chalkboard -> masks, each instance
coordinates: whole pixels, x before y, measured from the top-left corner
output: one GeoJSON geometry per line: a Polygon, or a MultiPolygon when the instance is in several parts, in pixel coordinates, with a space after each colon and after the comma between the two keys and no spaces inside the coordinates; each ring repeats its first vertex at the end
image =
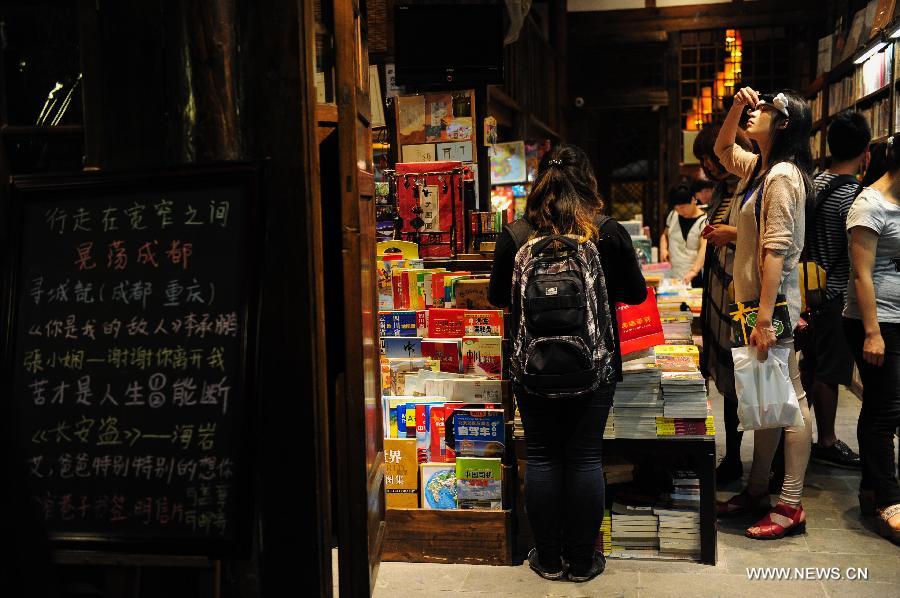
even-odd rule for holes
{"type": "Polygon", "coordinates": [[[67,177],[25,177],[13,179],[11,230],[13,241],[9,288],[4,377],[18,452],[25,458],[30,493],[52,539],[59,544],[124,544],[131,550],[207,553],[236,551],[247,536],[249,503],[249,443],[254,410],[254,375],[261,244],[258,165],[241,163],[171,172],[135,174],[86,173],[67,177]]]}

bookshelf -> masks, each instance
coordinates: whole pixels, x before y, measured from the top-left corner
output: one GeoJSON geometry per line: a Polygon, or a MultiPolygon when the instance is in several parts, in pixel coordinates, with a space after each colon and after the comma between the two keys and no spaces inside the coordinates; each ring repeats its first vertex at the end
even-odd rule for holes
{"type": "Polygon", "coordinates": [[[836,114],[845,109],[855,109],[865,116],[872,130],[872,143],[884,142],[891,135],[900,131],[900,103],[897,98],[900,88],[900,69],[897,64],[900,40],[890,40],[887,46],[861,64],[854,64],[855,55],[850,57],[813,81],[806,89],[805,95],[810,104],[813,122],[810,138],[810,144],[814,170],[819,171],[824,170],[828,163],[827,132],[829,124],[836,114]]]}

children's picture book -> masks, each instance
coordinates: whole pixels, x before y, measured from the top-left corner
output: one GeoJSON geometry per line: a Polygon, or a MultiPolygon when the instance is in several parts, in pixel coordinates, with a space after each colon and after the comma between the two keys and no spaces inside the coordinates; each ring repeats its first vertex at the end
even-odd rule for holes
{"type": "Polygon", "coordinates": [[[419,487],[418,476],[418,463],[416,453],[416,441],[412,439],[384,438],[385,470],[385,507],[390,508],[416,508],[419,503],[418,491],[419,487]]]}
{"type": "MultiPolygon", "coordinates": [[[[752,332],[756,325],[759,306],[759,302],[755,300],[747,302],[731,304],[729,311],[733,321],[733,328],[735,335],[735,347],[746,346],[752,332]]],[[[775,329],[775,335],[778,340],[789,338],[793,335],[793,329],[788,310],[788,304],[784,295],[780,294],[776,297],[772,320],[772,325],[775,329]]]]}
{"type": "Polygon", "coordinates": [[[420,473],[421,509],[457,509],[457,491],[456,468],[455,464],[433,463],[419,463],[420,473]]]}
{"type": "Polygon", "coordinates": [[[500,458],[485,458],[459,457],[456,462],[457,494],[458,509],[482,509],[497,510],[502,509],[502,470],[500,458]]]}
{"type": "Polygon", "coordinates": [[[502,374],[502,338],[494,336],[467,336],[462,339],[463,372],[467,374],[480,375],[493,379],[500,379],[502,374]]]}
{"type": "Polygon", "coordinates": [[[453,428],[454,438],[452,443],[458,460],[461,456],[471,457],[501,457],[506,443],[503,409],[458,409],[453,412],[453,428]]]}

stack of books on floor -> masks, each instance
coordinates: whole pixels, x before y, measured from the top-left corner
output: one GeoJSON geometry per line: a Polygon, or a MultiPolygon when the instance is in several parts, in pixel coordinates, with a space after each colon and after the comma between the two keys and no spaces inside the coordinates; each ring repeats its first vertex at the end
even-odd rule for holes
{"type": "Polygon", "coordinates": [[[643,360],[636,362],[629,362],[623,365],[623,380],[617,387],[614,398],[615,438],[656,438],[656,418],[664,416],[663,405],[660,395],[660,369],[653,363],[648,363],[643,360]]]}
{"type": "Polygon", "coordinates": [[[609,556],[612,551],[613,541],[612,543],[611,522],[611,514],[609,510],[605,510],[599,533],[595,545],[595,549],[601,551],[604,556],[609,556]]]}
{"type": "Polygon", "coordinates": [[[609,413],[604,430],[603,437],[605,439],[616,439],[615,428],[615,408],[614,406],[610,408],[609,413]]]}
{"type": "Polygon", "coordinates": [[[514,424],[513,437],[517,439],[520,438],[524,438],[525,434],[523,425],[518,407],[516,405],[514,416],[514,424]]]}
{"type": "Polygon", "coordinates": [[[603,469],[606,482],[607,485],[631,482],[634,478],[634,464],[622,457],[616,455],[612,455],[604,458],[603,469]]]}
{"type": "Polygon", "coordinates": [[[612,506],[612,556],[627,558],[654,557],[658,555],[659,540],[658,525],[658,519],[653,512],[653,507],[648,505],[630,504],[626,502],[614,502],[612,506]]]}
{"type": "Polygon", "coordinates": [[[699,512],[681,509],[654,508],[654,513],[658,518],[659,532],[659,552],[661,556],[670,555],[696,559],[700,558],[701,547],[700,542],[700,519],[699,512]]]}

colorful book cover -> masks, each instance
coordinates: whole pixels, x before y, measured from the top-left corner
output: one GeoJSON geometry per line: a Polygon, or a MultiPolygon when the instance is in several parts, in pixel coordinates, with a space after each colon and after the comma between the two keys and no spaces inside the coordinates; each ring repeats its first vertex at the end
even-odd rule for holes
{"type": "Polygon", "coordinates": [[[428,311],[428,336],[431,338],[453,338],[457,339],[465,336],[465,310],[450,308],[435,308],[428,311]]]}
{"type": "Polygon", "coordinates": [[[416,311],[416,322],[417,336],[423,337],[427,336],[428,328],[428,315],[430,310],[426,309],[416,311]]]}
{"type": "Polygon", "coordinates": [[[396,268],[391,270],[392,284],[392,290],[394,310],[406,310],[410,309],[410,296],[409,279],[406,275],[407,269],[403,268],[396,268]]]}
{"type": "Polygon", "coordinates": [[[497,510],[502,509],[502,466],[499,458],[459,457],[456,462],[457,496],[458,509],[484,509],[497,510]]]}
{"type": "Polygon", "coordinates": [[[471,275],[467,273],[465,274],[455,273],[444,278],[444,304],[445,308],[455,308],[455,297],[454,293],[455,289],[455,284],[458,280],[465,279],[470,279],[471,275]]]}
{"type": "Polygon", "coordinates": [[[502,338],[491,336],[467,336],[462,339],[463,373],[474,375],[482,375],[492,379],[500,379],[502,374],[502,338]]]}
{"type": "Polygon", "coordinates": [[[379,306],[380,311],[394,310],[392,277],[391,273],[393,268],[402,268],[404,263],[402,256],[398,254],[393,254],[380,257],[378,261],[378,280],[377,284],[378,288],[379,306]]]}
{"type": "Polygon", "coordinates": [[[399,311],[379,312],[379,330],[381,338],[392,336],[402,336],[411,337],[420,336],[417,329],[418,317],[416,311],[404,310],[399,311]]]}
{"type": "Polygon", "coordinates": [[[422,337],[397,337],[387,336],[381,338],[382,350],[382,354],[389,358],[422,358],[422,337]]]}
{"type": "Polygon", "coordinates": [[[455,286],[455,297],[456,307],[465,309],[490,310],[494,307],[490,302],[488,298],[488,293],[489,279],[476,279],[464,279],[458,280],[455,286]]]}
{"type": "Polygon", "coordinates": [[[395,359],[383,357],[381,365],[382,397],[391,395],[398,396],[414,394],[406,391],[406,378],[411,375],[417,375],[418,371],[425,369],[439,370],[441,365],[438,360],[427,358],[409,358],[395,359]]]}
{"type": "Polygon", "coordinates": [[[454,448],[458,461],[459,457],[502,457],[505,445],[505,435],[504,414],[502,409],[458,409],[453,412],[454,448]]]}
{"type": "Polygon", "coordinates": [[[416,298],[415,303],[416,309],[426,309],[432,307],[432,296],[431,279],[435,271],[441,271],[444,269],[424,269],[419,271],[415,275],[415,292],[416,298]]]}
{"type": "Polygon", "coordinates": [[[444,406],[434,405],[430,411],[430,442],[429,453],[432,462],[444,462],[446,458],[445,431],[444,406]]]}
{"type": "Polygon", "coordinates": [[[698,347],[694,345],[661,345],[654,348],[656,363],[663,372],[680,371],[692,371],[698,369],[700,356],[698,347]]]}
{"type": "Polygon", "coordinates": [[[420,469],[421,509],[457,509],[456,464],[432,463],[419,464],[420,469]]]}
{"type": "Polygon", "coordinates": [[[466,403],[448,402],[444,404],[443,412],[444,426],[444,453],[445,461],[450,462],[454,462],[456,457],[455,444],[455,412],[462,409],[475,409],[479,410],[492,409],[500,409],[503,405],[491,403],[466,403]]]}
{"type": "Polygon", "coordinates": [[[416,404],[415,409],[415,416],[416,424],[415,428],[416,438],[417,459],[421,463],[431,461],[428,457],[430,446],[430,411],[433,405],[425,404],[416,404]]]}
{"type": "Polygon", "coordinates": [[[462,343],[460,339],[436,338],[424,338],[422,344],[422,349],[423,357],[431,358],[440,362],[440,370],[446,372],[460,373],[462,366],[462,358],[461,349],[462,343]]]}
{"type": "MultiPolygon", "coordinates": [[[[756,324],[759,306],[759,301],[742,302],[731,304],[729,311],[733,321],[733,327],[735,335],[735,347],[745,346],[756,324]]],[[[771,325],[775,328],[776,338],[780,340],[789,338],[794,334],[788,310],[788,305],[784,295],[779,294],[776,298],[771,325]]]]}
{"type": "Polygon", "coordinates": [[[465,331],[465,336],[490,336],[503,337],[503,310],[466,310],[464,315],[465,331]]]}
{"type": "Polygon", "coordinates": [[[619,334],[621,352],[623,356],[666,343],[657,305],[655,292],[652,287],[647,287],[647,297],[644,302],[636,306],[620,303],[616,304],[616,316],[619,334]]]}
{"type": "Polygon", "coordinates": [[[418,491],[419,485],[418,476],[418,463],[416,453],[416,440],[393,438],[384,438],[385,469],[385,507],[390,508],[416,508],[419,503],[418,491]]]}
{"type": "MultiPolygon", "coordinates": [[[[416,432],[417,434],[416,425],[417,422],[416,417],[416,410],[418,403],[407,403],[401,406],[404,415],[405,423],[406,438],[416,439],[416,432]]],[[[399,418],[399,411],[398,416],[399,418]]]]}

